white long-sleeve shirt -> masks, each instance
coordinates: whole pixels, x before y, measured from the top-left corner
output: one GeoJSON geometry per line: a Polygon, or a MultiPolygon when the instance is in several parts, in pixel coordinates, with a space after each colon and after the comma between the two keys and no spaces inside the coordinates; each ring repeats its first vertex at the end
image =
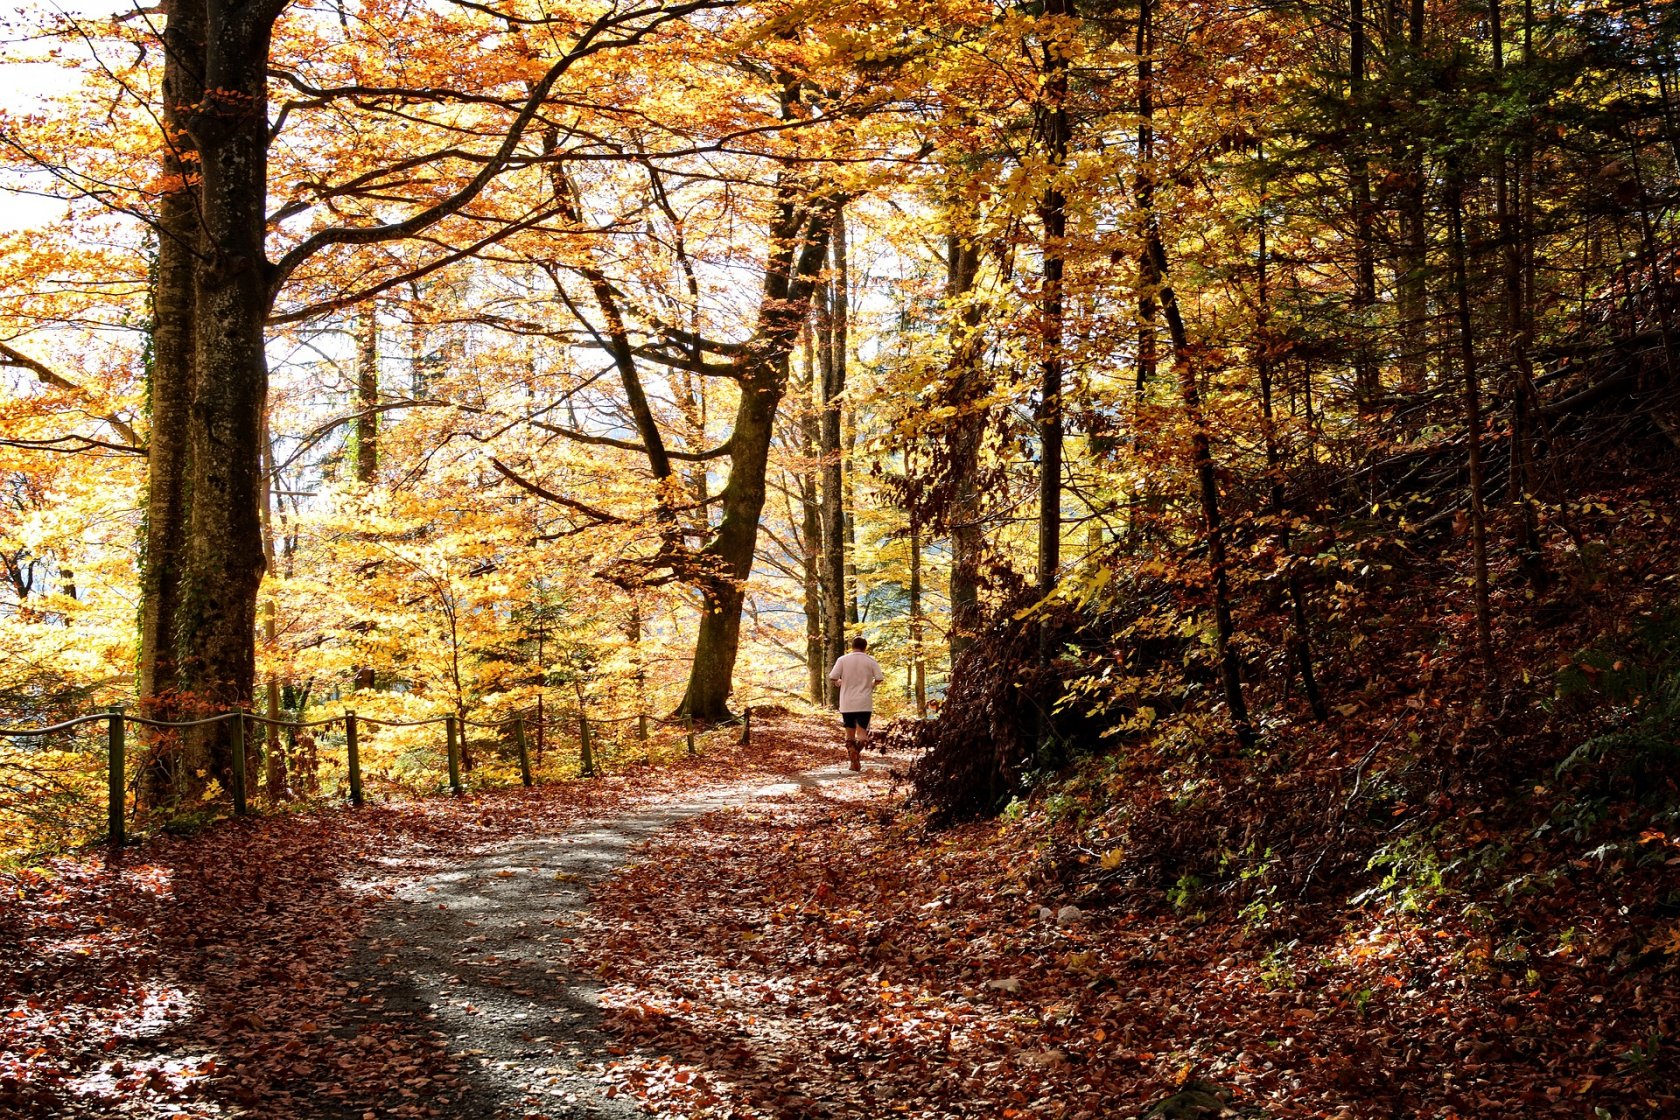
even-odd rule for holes
{"type": "Polygon", "coordinates": [[[872,694],[875,686],[883,682],[884,678],[881,668],[874,658],[860,650],[842,655],[835,663],[829,674],[830,680],[839,685],[839,712],[872,712],[872,694]]]}

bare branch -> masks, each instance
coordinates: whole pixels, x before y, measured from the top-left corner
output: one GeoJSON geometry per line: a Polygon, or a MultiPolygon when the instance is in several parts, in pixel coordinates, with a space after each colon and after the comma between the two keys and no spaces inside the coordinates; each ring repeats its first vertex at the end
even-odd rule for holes
{"type": "MultiPolygon", "coordinates": [[[[85,400],[93,400],[92,394],[85,389],[52,370],[43,363],[5,344],[0,343],[0,365],[8,365],[29,370],[43,383],[70,393],[85,400]]],[[[121,450],[144,454],[143,442],[132,426],[115,414],[108,414],[99,416],[132,446],[124,447],[112,444],[98,444],[121,450]]]]}

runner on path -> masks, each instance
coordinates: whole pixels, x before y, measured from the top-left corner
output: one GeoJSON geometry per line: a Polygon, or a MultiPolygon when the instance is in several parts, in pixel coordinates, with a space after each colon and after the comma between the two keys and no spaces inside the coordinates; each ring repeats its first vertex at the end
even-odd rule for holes
{"type": "Polygon", "coordinates": [[[851,642],[851,652],[839,657],[829,674],[831,682],[838,686],[838,705],[845,731],[847,749],[851,771],[861,770],[861,752],[867,746],[872,709],[872,697],[874,688],[885,681],[879,662],[866,653],[867,641],[859,636],[851,642]]]}

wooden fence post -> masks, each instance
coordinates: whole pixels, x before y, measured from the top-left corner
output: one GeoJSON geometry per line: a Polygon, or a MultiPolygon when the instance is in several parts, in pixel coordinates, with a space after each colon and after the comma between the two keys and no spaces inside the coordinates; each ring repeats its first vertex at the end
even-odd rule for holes
{"type": "Polygon", "coordinates": [[[525,720],[522,716],[515,719],[514,728],[522,785],[528,788],[532,786],[533,782],[527,744],[525,720]]]}
{"type": "Polygon", "coordinates": [[[450,787],[453,794],[459,796],[463,792],[461,784],[459,734],[456,716],[452,714],[445,717],[447,758],[450,787]]]}
{"type": "Polygon", "coordinates": [[[358,724],[356,714],[352,711],[347,711],[345,717],[345,726],[347,757],[347,765],[351,805],[359,808],[364,804],[359,749],[358,724]]]}
{"type": "Polygon", "coordinates": [[[586,714],[580,711],[579,715],[580,731],[580,772],[583,777],[595,777],[595,767],[589,725],[586,714]]]}
{"type": "Polygon", "coordinates": [[[690,758],[696,756],[696,742],[694,724],[692,713],[685,713],[686,719],[686,731],[687,753],[690,758]]]}
{"type": "Polygon", "coordinates": [[[108,842],[114,846],[121,846],[125,839],[125,799],[126,777],[125,744],[123,716],[120,709],[113,709],[108,718],[107,734],[108,738],[108,842]]]}
{"type": "Polygon", "coordinates": [[[246,780],[245,724],[246,714],[241,707],[235,713],[232,722],[232,792],[234,816],[239,817],[247,816],[246,780]]]}

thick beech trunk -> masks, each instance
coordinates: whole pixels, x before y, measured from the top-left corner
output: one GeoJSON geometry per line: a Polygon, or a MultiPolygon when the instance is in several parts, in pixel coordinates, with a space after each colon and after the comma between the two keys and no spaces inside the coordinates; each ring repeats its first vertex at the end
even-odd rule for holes
{"type": "Polygon", "coordinates": [[[731,445],[731,468],[720,496],[722,513],[717,532],[700,554],[706,573],[702,586],[703,603],[690,678],[681,710],[703,721],[726,720],[739,641],[745,584],[751,570],[766,490],[766,471],[776,411],[786,388],[789,357],[827,253],[837,202],[820,202],[800,208],[786,189],[774,227],[757,327],[752,342],[736,360],[740,393],[731,445]]]}
{"type": "MultiPolygon", "coordinates": [[[[154,330],[168,356],[151,371],[154,418],[141,624],[142,706],[149,714],[188,717],[249,705],[253,687],[256,598],[264,566],[258,506],[263,496],[259,446],[267,387],[264,328],[268,305],[268,277],[263,243],[267,193],[266,75],[272,9],[212,0],[199,9],[179,2],[168,9],[167,111],[177,115],[197,155],[197,189],[165,204],[163,241],[180,244],[161,253],[154,330]]],[[[152,803],[196,795],[210,778],[231,784],[230,728],[226,722],[158,739],[145,794],[152,803]]],[[[169,155],[164,170],[180,170],[179,156],[169,155]]]]}
{"type": "MultiPolygon", "coordinates": [[[[166,8],[163,118],[167,132],[161,161],[164,181],[175,185],[160,199],[158,256],[152,294],[152,353],[147,396],[151,421],[143,550],[140,577],[140,641],[139,690],[142,715],[165,719],[177,714],[178,677],[173,637],[179,600],[183,527],[189,502],[187,437],[194,387],[193,352],[194,305],[193,258],[198,240],[196,204],[186,171],[194,162],[184,114],[202,99],[202,81],[194,61],[203,54],[203,4],[174,0],[166,8]]],[[[140,790],[141,801],[156,805],[173,795],[177,767],[171,740],[149,736],[150,748],[140,790]]]]}

